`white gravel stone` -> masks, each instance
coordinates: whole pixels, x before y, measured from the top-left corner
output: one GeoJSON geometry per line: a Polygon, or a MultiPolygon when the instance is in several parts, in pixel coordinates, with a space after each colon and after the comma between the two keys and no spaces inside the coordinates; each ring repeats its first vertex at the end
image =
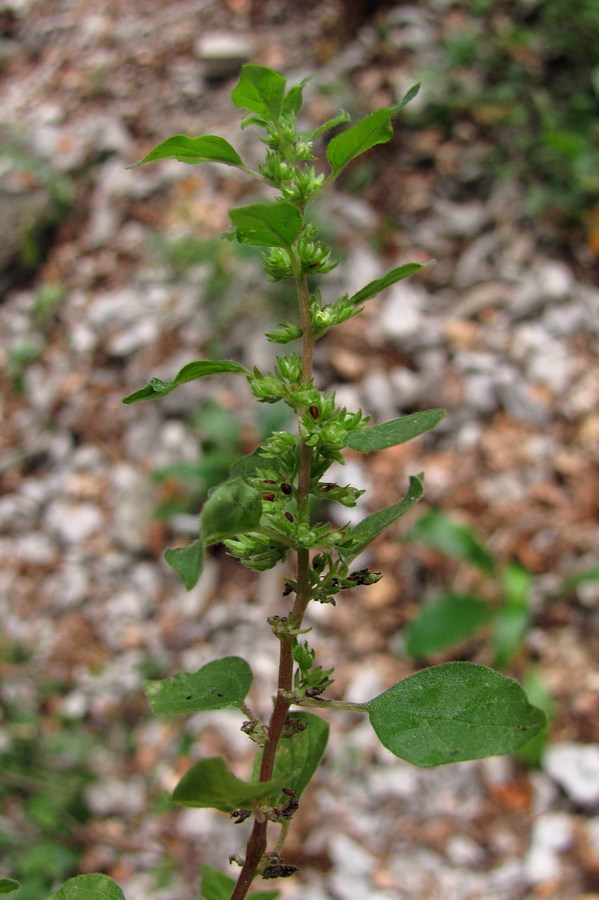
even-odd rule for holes
{"type": "Polygon", "coordinates": [[[599,746],[566,742],[550,745],[543,756],[543,768],[563,789],[574,802],[582,806],[592,807],[599,802],[599,746]]]}
{"type": "Polygon", "coordinates": [[[82,543],[101,527],[104,517],[100,509],[91,503],[72,503],[60,500],[55,500],[48,509],[45,516],[45,526],[53,533],[68,544],[77,544],[82,543]]]}
{"type": "Polygon", "coordinates": [[[381,310],[380,327],[385,337],[397,344],[408,344],[420,335],[425,326],[425,310],[429,302],[428,294],[422,287],[399,282],[391,288],[381,310]]]}

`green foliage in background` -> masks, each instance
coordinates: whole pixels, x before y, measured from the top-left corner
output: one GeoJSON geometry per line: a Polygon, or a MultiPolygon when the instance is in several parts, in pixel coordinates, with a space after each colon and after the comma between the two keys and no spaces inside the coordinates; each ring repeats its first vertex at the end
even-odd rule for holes
{"type": "Polygon", "coordinates": [[[425,73],[429,102],[416,120],[452,128],[461,120],[473,122],[481,138],[487,138],[493,149],[487,161],[487,171],[496,175],[514,175],[521,181],[531,215],[542,213],[554,224],[581,223],[599,204],[599,6],[595,0],[580,0],[574,5],[568,0],[532,0],[478,0],[472,3],[453,4],[464,9],[462,25],[448,31],[437,62],[425,73]]]}

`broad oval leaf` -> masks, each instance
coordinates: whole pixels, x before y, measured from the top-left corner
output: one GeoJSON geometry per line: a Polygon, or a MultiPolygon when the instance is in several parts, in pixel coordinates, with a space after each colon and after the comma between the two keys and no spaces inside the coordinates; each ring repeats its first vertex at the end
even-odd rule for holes
{"type": "Polygon", "coordinates": [[[433,428],[446,414],[444,409],[432,408],[404,416],[394,420],[357,431],[350,432],[346,440],[346,446],[352,449],[365,452],[380,450],[406,442],[433,428]]]}
{"type": "Polygon", "coordinates": [[[0,894],[7,894],[12,892],[16,890],[20,887],[20,883],[14,879],[8,878],[0,878],[0,894]]]}
{"type": "Polygon", "coordinates": [[[348,163],[377,144],[386,143],[391,139],[393,132],[391,121],[396,111],[393,107],[376,110],[331,140],[327,148],[327,158],[335,175],[339,173],[348,163]]]}
{"type": "Polygon", "coordinates": [[[420,500],[424,493],[423,480],[421,476],[411,476],[408,491],[402,500],[393,505],[368,516],[350,530],[346,538],[337,545],[337,549],[346,561],[353,559],[357,556],[383,531],[391,524],[406,513],[420,500]]]}
{"type": "Polygon", "coordinates": [[[206,135],[193,137],[181,134],[172,136],[158,145],[139,162],[129,168],[135,168],[149,162],[170,158],[189,164],[208,162],[217,162],[238,167],[243,165],[243,161],[235,150],[224,138],[214,135],[206,135]]]}
{"type": "Polygon", "coordinates": [[[435,260],[430,260],[429,262],[422,264],[411,262],[403,264],[391,270],[383,276],[369,283],[350,298],[351,302],[356,306],[372,298],[385,289],[399,281],[408,277],[420,270],[435,264],[435,260]]]}
{"type": "Polygon", "coordinates": [[[406,650],[409,655],[418,659],[423,659],[462,642],[472,635],[492,618],[493,612],[487,603],[473,595],[447,592],[434,601],[425,603],[420,609],[417,616],[406,627],[404,632],[406,650]]]}
{"type": "Polygon", "coordinates": [[[155,399],[167,395],[179,385],[208,376],[223,373],[231,373],[249,375],[249,371],[243,366],[235,362],[224,360],[204,360],[187,363],[169,383],[153,377],[146,386],[126,396],[122,402],[126,404],[130,404],[142,401],[155,399]]]}
{"type": "Polygon", "coordinates": [[[451,662],[423,670],[403,680],[369,702],[367,706],[371,723],[382,744],[395,755],[416,765],[426,767],[508,753],[523,745],[538,733],[545,723],[545,714],[529,703],[524,692],[517,682],[483,666],[466,662],[451,662]]]}
{"type": "Polygon", "coordinates": [[[202,538],[207,545],[219,542],[227,538],[253,530],[258,526],[262,515],[262,501],[260,492],[249,485],[240,477],[234,477],[218,486],[211,494],[202,509],[200,529],[202,538]]]}
{"type": "Polygon", "coordinates": [[[194,673],[180,673],[162,680],[147,680],[144,685],[147,698],[154,713],[170,715],[237,707],[241,707],[251,686],[253,678],[251,668],[245,660],[239,657],[232,656],[210,662],[194,673]]]}
{"type": "MultiPolygon", "coordinates": [[[[229,900],[235,887],[235,880],[227,875],[220,872],[211,866],[203,865],[201,868],[201,894],[202,900],[229,900]]],[[[254,892],[248,895],[249,900],[277,900],[280,896],[280,892],[276,890],[274,891],[264,891],[254,892]]]]}
{"type": "MultiPolygon", "coordinates": [[[[292,789],[299,799],[318,767],[327,745],[329,730],[328,723],[318,716],[303,712],[294,712],[289,714],[289,720],[300,723],[302,729],[292,736],[281,738],[277,751],[273,773],[275,777],[281,774],[287,773],[286,787],[292,789]]],[[[254,772],[257,777],[262,756],[260,752],[256,757],[254,772]]],[[[281,793],[274,801],[275,805],[284,804],[287,797],[281,793]]]]}
{"type": "Polygon", "coordinates": [[[237,108],[243,109],[275,122],[280,118],[286,85],[286,80],[282,75],[267,67],[251,64],[247,64],[242,67],[239,80],[230,95],[233,103],[237,108]]]}
{"type": "Polygon", "coordinates": [[[236,232],[237,240],[241,243],[245,243],[257,246],[289,248],[303,226],[303,219],[299,210],[289,202],[282,201],[277,203],[255,204],[230,210],[229,215],[236,232]]]}
{"type": "Polygon", "coordinates": [[[187,590],[191,590],[197,583],[201,575],[205,559],[205,549],[203,541],[199,537],[186,547],[179,547],[167,549],[164,554],[165,560],[174,570],[180,578],[187,590]]]}
{"type": "Polygon", "coordinates": [[[60,888],[49,896],[46,900],[125,900],[125,896],[119,886],[107,875],[95,873],[73,877],[60,888]]]}
{"type": "Polygon", "coordinates": [[[495,570],[495,560],[473,533],[471,529],[454,521],[440,510],[433,509],[428,512],[411,527],[407,535],[410,540],[419,540],[436,550],[447,555],[472,565],[487,574],[493,574],[495,570]]]}
{"type": "Polygon", "coordinates": [[[246,479],[254,476],[259,468],[264,465],[266,461],[262,454],[262,446],[258,446],[252,453],[243,456],[234,463],[230,470],[231,476],[238,476],[246,479]]]}
{"type": "Polygon", "coordinates": [[[251,807],[253,802],[273,794],[283,787],[288,779],[288,775],[281,775],[267,782],[249,783],[237,778],[230,770],[222,757],[213,757],[196,763],[181,779],[172,794],[172,800],[186,806],[197,808],[211,808],[230,813],[235,809],[251,807]]]}

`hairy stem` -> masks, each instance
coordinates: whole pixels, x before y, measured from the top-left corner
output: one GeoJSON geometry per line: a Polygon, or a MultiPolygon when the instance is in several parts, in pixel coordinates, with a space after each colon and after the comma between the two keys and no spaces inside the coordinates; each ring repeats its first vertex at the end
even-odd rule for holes
{"type": "MultiPolygon", "coordinates": [[[[272,777],[277,751],[291,704],[287,696],[291,692],[293,681],[292,635],[282,635],[280,639],[280,650],[277,692],[268,728],[268,735],[262,756],[259,781],[269,781],[272,777]]],[[[243,900],[247,894],[266,850],[268,821],[255,820],[246,848],[245,861],[230,900],[243,900]]],[[[306,276],[301,271],[299,260],[295,258],[295,279],[301,326],[303,331],[301,384],[307,383],[312,379],[314,341],[309,304],[309,290],[306,276]]],[[[310,558],[308,549],[299,549],[296,555],[297,593],[291,616],[295,628],[299,628],[310,598],[310,587],[308,573],[310,558]]],[[[297,513],[309,524],[309,503],[312,463],[312,449],[301,441],[299,448],[299,466],[297,496],[297,513]]]]}

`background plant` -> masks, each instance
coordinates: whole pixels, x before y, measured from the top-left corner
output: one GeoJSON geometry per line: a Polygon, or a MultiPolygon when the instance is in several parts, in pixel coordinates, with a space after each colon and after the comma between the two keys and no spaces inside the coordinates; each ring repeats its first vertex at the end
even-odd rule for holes
{"type": "Polygon", "coordinates": [[[490,149],[486,164],[488,174],[515,177],[520,181],[530,214],[543,217],[549,233],[559,236],[576,226],[596,253],[597,203],[599,162],[597,108],[599,96],[599,10],[594,0],[582,0],[577,4],[575,16],[566,0],[526,3],[517,0],[481,0],[463,5],[469,19],[461,27],[448,30],[437,61],[425,71],[432,98],[416,121],[455,127],[456,121],[465,120],[475,125],[480,138],[487,139],[490,149]]]}
{"type": "MultiPolygon", "coordinates": [[[[166,558],[189,589],[198,582],[208,547],[221,542],[247,568],[262,571],[289,560],[294,566],[283,570],[281,612],[267,620],[279,647],[279,677],[270,721],[263,723],[246,702],[254,678],[248,662],[235,656],[214,660],[196,672],[146,682],[147,696],[155,713],[173,715],[227,708],[237,709],[246,717],[241,728],[258,747],[252,779],[240,780],[221,757],[204,759],[192,766],[173,791],[173,801],[187,806],[212,808],[253,823],[237,882],[209,868],[203,869],[202,890],[204,898],[245,898],[257,874],[267,880],[292,875],[296,867],[281,856],[289,824],[326,748],[328,724],[304,708],[347,709],[367,715],[378,738],[396,756],[425,767],[511,751],[531,739],[544,724],[544,713],[530,705],[518,684],[486,667],[465,663],[449,663],[417,672],[365,703],[332,700],[325,696],[335,670],[318,663],[303,621],[309,602],[334,603],[340,591],[377,582],[381,576],[359,561],[363,552],[387,527],[410,510],[423,495],[423,475],[412,475],[403,500],[342,528],[311,518],[312,501],[333,501],[353,508],[363,491],[323,479],[332,463],[342,462],[344,448],[366,453],[404,443],[433,427],[443,416],[442,409],[423,410],[380,425],[370,425],[361,411],[349,412],[314,385],[313,346],[330,328],[358,314],[366,302],[391,285],[423,268],[419,263],[403,263],[351,295],[325,302],[314,282],[335,266],[331,250],[305,215],[305,209],[356,157],[391,138],[393,117],[417,92],[415,87],[395,106],[377,110],[329,140],[325,166],[317,165],[312,149],[322,136],[349,119],[343,112],[309,133],[297,130],[305,83],[288,89],[284,77],[264,67],[246,65],[232,94],[233,104],[249,113],[243,124],[261,128],[267,156],[257,171],[244,164],[236,150],[220,136],[175,136],[160,144],[142,162],[174,158],[186,163],[217,162],[232,166],[279,192],[278,200],[232,209],[232,240],[263,248],[263,265],[269,281],[294,283],[297,299],[298,319],[280,325],[266,336],[271,342],[283,345],[300,340],[301,351],[279,355],[272,371],[249,370],[235,361],[212,359],[189,362],[169,381],[156,378],[124,399],[127,404],[160,398],[190,381],[216,374],[244,375],[256,400],[270,405],[282,401],[295,416],[295,431],[278,431],[233,466],[230,477],[214,489],[202,508],[198,536],[187,546],[167,550],[166,558]],[[268,842],[273,827],[279,828],[275,844],[268,842]]],[[[119,888],[103,875],[75,878],[51,896],[66,900],[84,889],[89,897],[123,897],[119,888]]],[[[264,891],[252,896],[273,898],[278,892],[264,891]]]]}

